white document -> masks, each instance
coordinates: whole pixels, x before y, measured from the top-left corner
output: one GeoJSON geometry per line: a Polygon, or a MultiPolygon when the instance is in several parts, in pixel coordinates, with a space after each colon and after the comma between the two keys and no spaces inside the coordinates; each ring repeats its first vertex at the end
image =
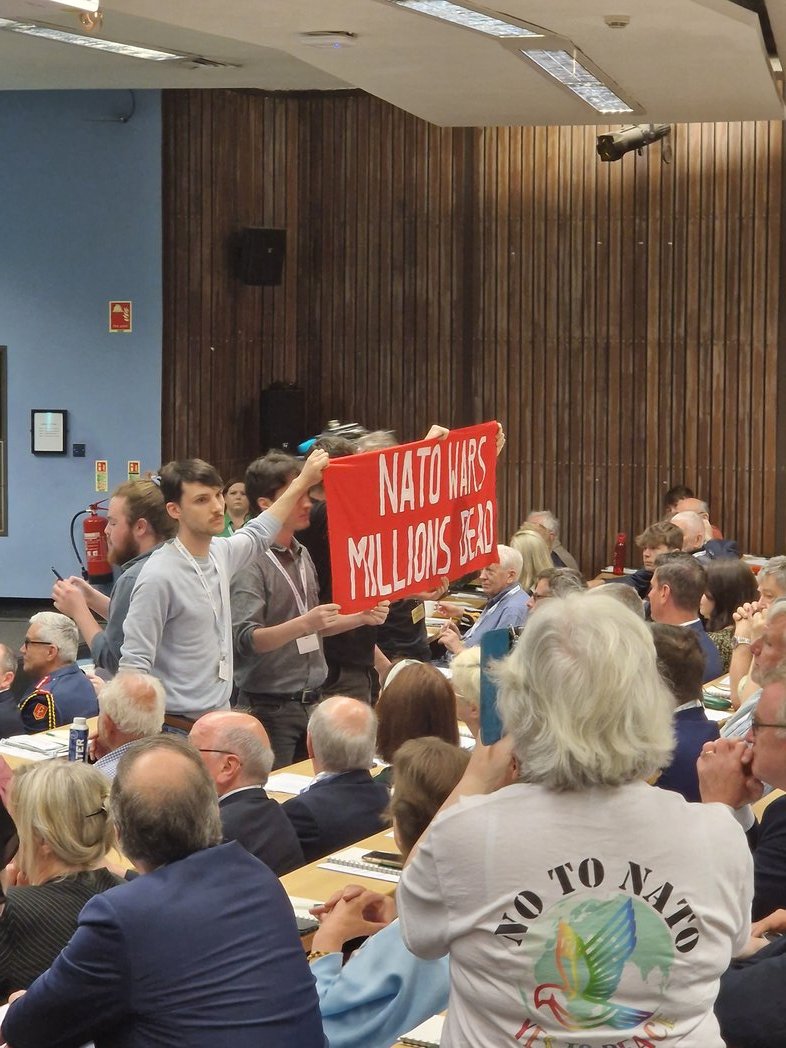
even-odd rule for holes
{"type": "Polygon", "coordinates": [[[57,735],[42,732],[37,734],[12,736],[0,741],[0,752],[17,757],[25,757],[28,761],[44,760],[67,755],[68,749],[68,731],[64,739],[57,735]]]}
{"type": "Polygon", "coordinates": [[[271,774],[265,786],[266,791],[269,792],[297,795],[313,783],[314,779],[308,776],[295,773],[285,772],[271,774]]]}

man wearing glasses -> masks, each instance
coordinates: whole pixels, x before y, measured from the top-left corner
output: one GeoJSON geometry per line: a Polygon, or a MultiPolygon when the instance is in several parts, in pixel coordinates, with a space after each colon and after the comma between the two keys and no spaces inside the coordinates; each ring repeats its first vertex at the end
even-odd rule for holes
{"type": "Polygon", "coordinates": [[[786,665],[781,663],[768,673],[745,739],[720,739],[706,744],[698,761],[699,781],[702,801],[725,803],[735,810],[735,815],[746,832],[754,854],[754,883],[753,920],[759,920],[777,909],[786,907],[786,796],[776,798],[766,808],[758,824],[749,806],[761,798],[765,783],[781,789],[786,788],[786,665]]]}
{"type": "Polygon", "coordinates": [[[41,612],[32,616],[22,645],[23,669],[36,683],[35,687],[23,697],[19,706],[25,730],[31,733],[47,730],[71,723],[76,716],[91,717],[98,715],[96,694],[91,683],[76,663],[78,632],[75,623],[65,615],[53,612],[41,612]]]}
{"type": "MultiPolygon", "coordinates": [[[[748,839],[754,851],[753,937],[786,932],[786,796],[779,796],[766,807],[758,825],[746,805],[761,796],[763,782],[782,788],[786,787],[786,663],[782,662],[768,673],[745,740],[723,739],[706,745],[698,762],[702,799],[730,804],[744,827],[749,820],[748,839]]],[[[722,979],[715,1008],[725,1043],[737,1045],[779,1045],[783,1043],[783,986],[786,975],[786,936],[782,934],[749,957],[734,960],[722,979]]]]}

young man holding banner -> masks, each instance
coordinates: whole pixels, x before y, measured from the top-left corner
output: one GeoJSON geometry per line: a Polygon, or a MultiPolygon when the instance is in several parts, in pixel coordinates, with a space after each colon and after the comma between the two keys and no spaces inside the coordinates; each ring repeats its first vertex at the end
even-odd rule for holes
{"type": "MultiPolygon", "coordinates": [[[[381,602],[355,615],[341,615],[338,603],[319,603],[319,582],[308,550],[295,539],[294,532],[307,526],[312,503],[305,491],[295,504],[270,550],[234,578],[230,591],[235,652],[235,681],[239,689],[238,705],[248,707],[266,729],[275,755],[275,769],[307,757],[306,736],[309,714],[321,698],[321,688],[327,673],[321,638],[349,631],[360,625],[376,625],[387,617],[388,602],[381,602]]],[[[300,472],[297,460],[281,452],[270,452],[249,465],[244,482],[251,507],[266,509],[286,490],[300,472]]]]}

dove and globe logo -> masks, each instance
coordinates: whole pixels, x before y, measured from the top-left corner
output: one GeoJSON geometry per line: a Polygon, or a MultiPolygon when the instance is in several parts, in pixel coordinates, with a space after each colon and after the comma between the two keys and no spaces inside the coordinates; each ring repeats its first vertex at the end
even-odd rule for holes
{"type": "Polygon", "coordinates": [[[535,988],[528,1006],[541,1024],[557,1024],[569,1032],[605,1027],[620,1031],[633,1029],[653,1016],[666,988],[674,961],[674,946],[668,929],[661,918],[642,900],[619,894],[606,899],[564,899],[549,909],[538,922],[537,934],[526,937],[526,948],[534,963],[535,988]]]}

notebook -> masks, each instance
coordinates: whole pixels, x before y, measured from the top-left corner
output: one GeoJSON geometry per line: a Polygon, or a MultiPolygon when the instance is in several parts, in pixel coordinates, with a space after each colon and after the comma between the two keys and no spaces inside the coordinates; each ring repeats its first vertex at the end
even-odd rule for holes
{"type": "Polygon", "coordinates": [[[371,864],[363,861],[362,857],[370,849],[359,847],[351,847],[328,857],[324,861],[319,863],[319,868],[325,869],[357,876],[359,874],[367,878],[377,879],[393,883],[398,883],[400,876],[400,872],[392,869],[371,864]]]}

